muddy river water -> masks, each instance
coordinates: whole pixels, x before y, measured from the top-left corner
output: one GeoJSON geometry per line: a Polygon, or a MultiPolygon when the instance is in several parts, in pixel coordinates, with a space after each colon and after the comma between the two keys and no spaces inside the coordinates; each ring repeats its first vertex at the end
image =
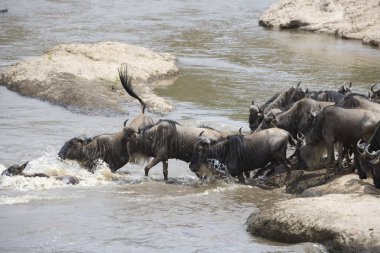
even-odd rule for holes
{"type": "MultiPolygon", "coordinates": [[[[275,201],[292,197],[279,190],[267,191],[251,186],[220,182],[201,184],[184,162],[169,160],[169,183],[164,183],[160,164],[151,170],[149,179],[144,177],[142,165],[127,165],[114,175],[101,163],[94,174],[83,171],[75,162],[59,162],[56,154],[65,141],[75,136],[89,136],[120,131],[124,119],[132,116],[83,115],[34,99],[22,97],[0,86],[0,171],[15,163],[30,161],[25,172],[42,172],[52,175],[72,174],[81,179],[80,185],[72,186],[53,179],[40,178],[0,177],[0,252],[324,252],[323,246],[312,243],[285,245],[253,237],[245,231],[245,221],[249,214],[275,201]]],[[[258,17],[275,0],[197,1],[164,0],[160,1],[120,1],[2,0],[0,9],[8,8],[8,12],[0,15],[0,69],[27,57],[40,55],[43,50],[61,43],[115,41],[141,45],[160,52],[169,52],[178,56],[181,74],[173,85],[157,88],[156,93],[173,101],[177,109],[167,116],[186,125],[205,123],[220,129],[235,130],[242,126],[248,132],[248,107],[252,99],[260,103],[275,92],[302,81],[304,86],[313,89],[334,89],[343,83],[352,81],[354,90],[367,93],[371,84],[380,81],[380,50],[364,46],[359,42],[342,40],[329,36],[290,31],[271,31],[258,27],[258,17]]],[[[129,109],[133,116],[140,109],[136,106],[129,109]]]]}

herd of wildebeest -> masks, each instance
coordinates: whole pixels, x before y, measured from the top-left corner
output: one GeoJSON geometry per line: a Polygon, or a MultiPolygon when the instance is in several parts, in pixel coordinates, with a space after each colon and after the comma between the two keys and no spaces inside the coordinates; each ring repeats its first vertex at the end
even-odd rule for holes
{"type": "MultiPolygon", "coordinates": [[[[291,87],[273,95],[268,101],[261,105],[257,105],[253,101],[249,108],[249,125],[251,133],[247,135],[242,134],[240,130],[235,133],[217,130],[208,126],[184,126],[172,120],[162,119],[155,122],[149,115],[145,114],[145,104],[133,90],[127,67],[124,63],[119,70],[120,81],[127,93],[139,101],[142,108],[142,113],[129,122],[125,121],[122,131],[112,134],[103,134],[89,138],[74,138],[66,142],[58,153],[59,160],[75,160],[83,167],[92,172],[100,160],[106,163],[113,173],[128,163],[137,163],[146,162],[145,171],[146,177],[152,167],[162,162],[164,179],[168,181],[168,159],[178,159],[188,163],[190,168],[199,178],[204,179],[206,175],[220,176],[227,175],[238,178],[239,182],[244,183],[252,170],[256,175],[270,175],[278,165],[285,167],[289,176],[292,169],[305,169],[326,168],[326,179],[333,173],[349,168],[353,173],[356,169],[360,179],[367,179],[367,172],[371,171],[374,185],[380,189],[380,123],[380,91],[375,83],[368,94],[353,93],[351,82],[348,87],[344,84],[336,91],[310,91],[301,87],[301,81],[295,87],[291,87]],[[287,157],[290,146],[293,153],[287,157]],[[334,147],[339,155],[336,161],[334,147]],[[327,153],[327,159],[323,158],[327,153]]],[[[5,170],[1,175],[10,176],[17,175],[50,177],[44,173],[23,174],[27,162],[20,166],[14,165],[5,170]]],[[[79,182],[75,177],[68,176],[55,178],[74,184],[79,182]]]]}

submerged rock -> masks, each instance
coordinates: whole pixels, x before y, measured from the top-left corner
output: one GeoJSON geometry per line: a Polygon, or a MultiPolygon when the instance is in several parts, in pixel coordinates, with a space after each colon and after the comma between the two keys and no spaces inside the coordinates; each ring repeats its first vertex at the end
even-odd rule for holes
{"type": "Polygon", "coordinates": [[[257,213],[251,214],[247,221],[247,229],[251,234],[269,239],[287,243],[316,242],[324,244],[327,249],[331,252],[380,252],[380,220],[377,218],[380,212],[380,190],[376,189],[371,183],[357,180],[357,175],[346,175],[331,180],[326,184],[305,190],[302,196],[315,196],[324,194],[328,194],[317,197],[298,198],[282,201],[263,208],[257,213]]]}
{"type": "Polygon", "coordinates": [[[8,67],[1,73],[0,84],[4,85],[10,89],[23,95],[37,98],[81,112],[126,112],[121,104],[127,101],[133,101],[124,90],[119,80],[118,69],[122,63],[127,63],[129,72],[133,81],[134,89],[147,105],[150,111],[165,114],[174,109],[172,103],[155,95],[152,90],[156,84],[165,82],[172,83],[179,72],[176,63],[176,58],[170,54],[157,53],[142,47],[115,42],[102,42],[93,44],[62,44],[46,51],[39,57],[30,58],[8,67]]]}
{"type": "Polygon", "coordinates": [[[259,24],[266,27],[275,27],[283,29],[298,29],[332,34],[339,37],[349,39],[360,39],[364,44],[368,44],[374,46],[379,46],[380,38],[380,5],[378,0],[365,0],[361,1],[351,0],[280,0],[279,2],[271,6],[262,16],[259,21],[259,24]]]}

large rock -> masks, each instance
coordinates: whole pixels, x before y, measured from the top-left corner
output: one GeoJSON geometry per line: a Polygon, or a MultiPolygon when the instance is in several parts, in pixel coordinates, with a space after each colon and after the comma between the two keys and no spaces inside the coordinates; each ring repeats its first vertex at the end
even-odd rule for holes
{"type": "Polygon", "coordinates": [[[297,198],[278,202],[269,207],[265,207],[257,213],[253,213],[247,220],[248,225],[247,230],[254,235],[263,237],[269,239],[287,243],[318,242],[324,244],[329,251],[334,252],[380,252],[380,219],[378,219],[380,212],[380,190],[376,189],[368,182],[363,182],[357,179],[357,175],[347,175],[332,180],[324,185],[308,189],[304,191],[304,195],[312,196],[326,194],[318,197],[297,198]]]}
{"type": "Polygon", "coordinates": [[[380,38],[380,5],[379,0],[321,0],[280,0],[279,2],[271,6],[262,16],[259,21],[260,25],[268,27],[274,27],[286,29],[292,28],[311,31],[329,33],[343,38],[356,39],[360,39],[365,44],[379,46],[380,38]]]}
{"type": "Polygon", "coordinates": [[[132,100],[123,89],[118,77],[118,69],[122,63],[127,63],[129,72],[133,79],[132,83],[136,92],[146,103],[149,110],[165,114],[173,109],[172,103],[162,98],[158,97],[152,92],[152,88],[159,82],[167,80],[173,81],[178,73],[178,68],[176,64],[176,58],[170,54],[157,53],[142,47],[115,42],[103,42],[92,44],[62,44],[44,52],[42,56],[28,59],[6,68],[1,74],[0,83],[23,95],[34,97],[67,107],[91,112],[105,111],[110,112],[125,112],[121,104],[132,100]]]}

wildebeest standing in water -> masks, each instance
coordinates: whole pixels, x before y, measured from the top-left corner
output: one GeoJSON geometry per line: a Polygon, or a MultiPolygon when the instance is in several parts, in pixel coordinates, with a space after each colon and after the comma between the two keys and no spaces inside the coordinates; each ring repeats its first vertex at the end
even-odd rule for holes
{"type": "MultiPolygon", "coordinates": [[[[98,161],[100,159],[107,163],[112,172],[114,172],[124,166],[129,160],[126,140],[124,137],[123,131],[112,134],[104,134],[85,139],[79,138],[74,138],[66,142],[57,155],[62,159],[75,160],[82,166],[92,172],[98,161]]],[[[130,96],[134,97],[140,102],[142,109],[142,113],[132,120],[128,126],[137,129],[153,124],[154,122],[151,117],[144,114],[146,105],[133,90],[131,79],[128,74],[126,65],[122,65],[119,71],[120,80],[124,88],[130,96]]],[[[124,123],[124,127],[126,127],[126,120],[124,123]]]]}
{"type": "MultiPolygon", "coordinates": [[[[380,119],[380,114],[368,110],[358,109],[347,109],[337,105],[331,105],[322,109],[318,115],[316,115],[311,129],[305,136],[304,142],[300,148],[300,153],[301,157],[309,167],[313,168],[319,162],[324,150],[327,149],[327,165],[326,176],[328,178],[334,157],[334,143],[338,142],[340,143],[338,152],[339,158],[339,167],[341,167],[343,156],[343,147],[348,147],[356,144],[361,139],[368,141],[375,129],[377,123],[380,119]]],[[[355,163],[358,167],[358,155],[355,149],[354,156],[355,163]]]]}
{"type": "Polygon", "coordinates": [[[287,131],[276,128],[272,128],[256,132],[248,136],[238,135],[229,136],[218,141],[213,141],[205,137],[201,137],[194,146],[191,162],[189,166],[192,171],[196,172],[203,166],[207,166],[210,159],[218,161],[226,166],[228,171],[231,176],[237,176],[241,183],[245,182],[243,175],[244,172],[254,170],[259,168],[263,168],[270,163],[280,164],[284,165],[288,170],[288,176],[290,175],[291,165],[290,161],[286,157],[287,145],[290,143],[296,145],[295,141],[287,131]]]}
{"type": "Polygon", "coordinates": [[[124,128],[124,134],[127,141],[127,147],[131,161],[138,162],[142,159],[146,160],[147,158],[152,157],[154,158],[145,166],[145,176],[148,176],[149,171],[152,167],[161,162],[163,163],[163,170],[164,180],[168,180],[168,159],[177,159],[190,163],[192,151],[200,133],[204,131],[204,135],[213,140],[218,140],[225,136],[225,134],[211,128],[203,127],[189,127],[183,126],[174,121],[168,120],[160,120],[155,124],[139,130],[132,127],[128,127],[124,128]]]}

